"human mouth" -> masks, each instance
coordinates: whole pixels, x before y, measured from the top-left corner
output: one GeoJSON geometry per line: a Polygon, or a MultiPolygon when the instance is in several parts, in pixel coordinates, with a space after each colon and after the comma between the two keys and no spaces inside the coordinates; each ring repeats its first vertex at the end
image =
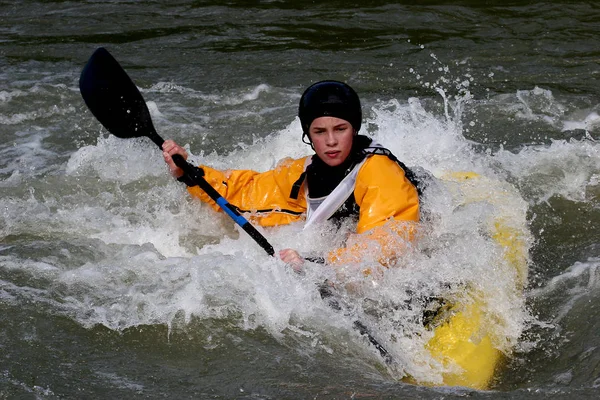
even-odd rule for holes
{"type": "Polygon", "coordinates": [[[339,155],[340,151],[329,151],[331,152],[327,152],[324,154],[330,158],[335,158],[339,155]]]}

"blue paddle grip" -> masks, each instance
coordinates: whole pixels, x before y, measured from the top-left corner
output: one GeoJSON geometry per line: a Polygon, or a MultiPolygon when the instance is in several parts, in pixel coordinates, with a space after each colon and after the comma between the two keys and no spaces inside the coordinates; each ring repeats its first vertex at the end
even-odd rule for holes
{"type": "Polygon", "coordinates": [[[222,197],[219,197],[216,202],[223,210],[226,213],[240,226],[242,227],[247,223],[249,223],[243,216],[239,215],[229,208],[230,205],[226,199],[222,197]]]}

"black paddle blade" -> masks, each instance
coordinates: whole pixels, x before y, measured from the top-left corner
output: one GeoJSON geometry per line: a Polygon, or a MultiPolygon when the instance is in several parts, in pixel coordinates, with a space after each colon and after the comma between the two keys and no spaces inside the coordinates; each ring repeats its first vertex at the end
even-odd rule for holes
{"type": "Polygon", "coordinates": [[[79,83],[80,91],[87,106],[93,114],[109,132],[120,138],[132,138],[146,136],[150,138],[161,148],[164,141],[157,133],[153,125],[149,111],[143,97],[134,83],[112,55],[104,48],[97,48],[82,71],[79,83]]]}

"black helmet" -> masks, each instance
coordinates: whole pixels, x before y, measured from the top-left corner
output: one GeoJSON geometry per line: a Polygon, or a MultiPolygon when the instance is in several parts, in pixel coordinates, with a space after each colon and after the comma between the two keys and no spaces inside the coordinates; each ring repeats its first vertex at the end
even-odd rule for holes
{"type": "Polygon", "coordinates": [[[348,85],[342,82],[329,80],[315,83],[306,89],[300,100],[298,116],[299,115],[303,131],[303,138],[308,135],[309,129],[312,122],[319,117],[328,116],[339,118],[349,122],[357,133],[361,127],[362,115],[360,100],[356,92],[348,85]]]}

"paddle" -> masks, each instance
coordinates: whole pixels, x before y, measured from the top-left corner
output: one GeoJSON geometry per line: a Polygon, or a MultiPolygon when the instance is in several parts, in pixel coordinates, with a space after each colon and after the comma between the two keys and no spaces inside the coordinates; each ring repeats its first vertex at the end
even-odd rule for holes
{"type": "MultiPolygon", "coordinates": [[[[162,150],[163,140],[155,130],[146,102],[134,83],[113,56],[105,48],[98,48],[92,55],[81,73],[79,84],[82,96],[86,104],[92,113],[111,134],[123,139],[142,137],[148,137],[162,150]]],[[[203,190],[245,231],[272,257],[275,253],[273,248],[264,236],[260,233],[223,198],[203,177],[201,170],[184,160],[182,156],[176,155],[172,157],[176,165],[182,169],[188,177],[203,190]]],[[[365,335],[368,339],[378,350],[387,363],[391,363],[391,357],[382,345],[374,338],[370,334],[367,328],[359,321],[355,321],[353,326],[361,335],[365,335]]],[[[321,287],[320,292],[323,299],[329,298],[333,296],[329,288],[321,287]]],[[[342,310],[339,304],[335,299],[330,299],[329,305],[338,310],[342,310]]]]}
{"type": "MultiPolygon", "coordinates": [[[[89,59],[81,74],[79,83],[80,91],[85,102],[92,113],[110,133],[120,138],[148,137],[162,150],[163,140],[156,132],[147,106],[140,92],[124,70],[106,49],[98,48],[89,59]]],[[[272,257],[275,252],[265,237],[261,234],[222,197],[203,177],[200,170],[184,160],[182,156],[177,154],[173,156],[173,161],[204,191],[245,231],[272,257]]]]}

